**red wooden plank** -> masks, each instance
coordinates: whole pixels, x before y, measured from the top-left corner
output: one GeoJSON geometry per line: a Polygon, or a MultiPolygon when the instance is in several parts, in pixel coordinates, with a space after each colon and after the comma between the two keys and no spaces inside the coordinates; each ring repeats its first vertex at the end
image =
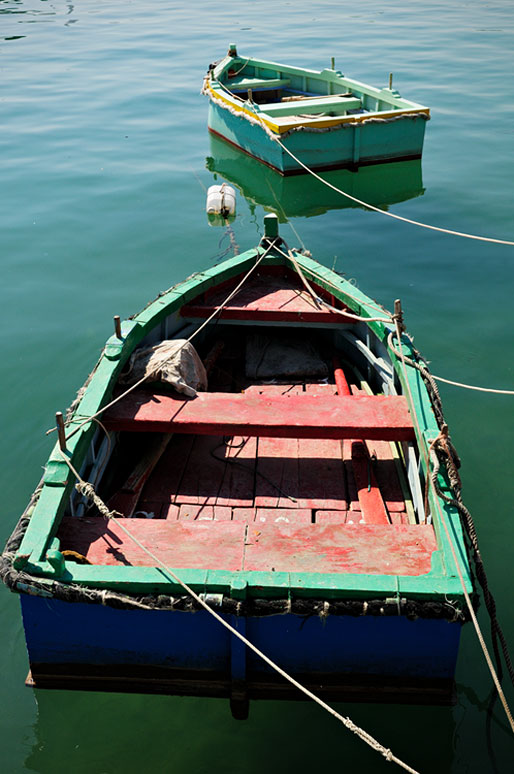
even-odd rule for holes
{"type": "MultiPolygon", "coordinates": [[[[172,568],[213,569],[237,571],[242,569],[246,527],[245,523],[230,521],[181,521],[134,519],[126,519],[123,524],[145,547],[158,556],[162,562],[172,568]]],[[[58,533],[63,550],[74,550],[84,555],[94,564],[109,565],[154,566],[155,562],[113,522],[97,517],[87,518],[64,518],[58,533]]]]}
{"type": "Polygon", "coordinates": [[[220,434],[299,438],[355,438],[393,440],[413,440],[414,432],[406,401],[403,396],[314,396],[307,394],[266,397],[234,393],[200,393],[192,400],[140,390],[131,393],[104,413],[103,420],[108,429],[119,430],[190,433],[216,435],[220,434]]]}
{"type": "Polygon", "coordinates": [[[166,504],[162,506],[161,514],[161,518],[172,520],[177,520],[179,513],[179,506],[172,504],[166,504]]]}
{"type": "Polygon", "coordinates": [[[353,503],[352,505],[352,509],[348,510],[345,524],[352,525],[357,525],[366,523],[363,521],[362,514],[360,508],[360,503],[356,503],[359,505],[359,509],[353,509],[353,503]]]}
{"type": "Polygon", "coordinates": [[[297,523],[312,524],[312,511],[309,509],[295,508],[256,508],[255,522],[262,523],[292,524],[297,523]]]}
{"type": "Polygon", "coordinates": [[[248,526],[244,564],[244,570],[299,572],[334,572],[416,576],[428,573],[431,568],[431,557],[437,546],[432,525],[340,525],[334,524],[282,525],[266,523],[248,526]]]}
{"type": "Polygon", "coordinates": [[[341,524],[346,522],[348,511],[344,510],[316,510],[315,513],[315,523],[326,524],[333,524],[331,523],[341,524]]]}
{"type": "Polygon", "coordinates": [[[404,511],[405,512],[391,512],[390,517],[392,524],[409,524],[408,514],[404,511]]]}
{"type": "Polygon", "coordinates": [[[341,451],[341,441],[329,439],[307,439],[301,438],[298,443],[299,490],[298,501],[298,507],[329,510],[347,510],[347,497],[341,451]]]}
{"type": "Polygon", "coordinates": [[[139,504],[145,510],[147,501],[160,501],[164,503],[171,503],[179,487],[191,450],[194,438],[186,435],[175,435],[171,440],[166,450],[153,471],[142,492],[139,504]]]}
{"type": "Polygon", "coordinates": [[[260,507],[274,508],[279,507],[297,507],[298,489],[298,440],[294,438],[258,438],[258,453],[255,486],[255,506],[260,507]]]}
{"type": "Polygon", "coordinates": [[[226,464],[223,458],[223,437],[200,436],[195,437],[192,450],[177,493],[173,501],[178,504],[185,504],[212,505],[216,504],[218,495],[225,471],[226,464]]]}
{"type": "Polygon", "coordinates": [[[244,394],[253,396],[260,395],[265,395],[268,397],[272,395],[279,395],[298,394],[304,391],[301,384],[255,384],[245,387],[244,394]]]}
{"type": "MultiPolygon", "coordinates": [[[[354,323],[354,318],[344,316],[321,305],[317,306],[298,278],[292,275],[286,278],[267,274],[263,276],[257,275],[247,282],[221,311],[219,317],[225,319],[231,319],[261,321],[286,321],[354,323]]],[[[208,317],[223,303],[229,292],[228,285],[206,293],[204,300],[197,299],[182,307],[181,312],[182,317],[208,317]]]]}
{"type": "Polygon", "coordinates": [[[210,505],[188,504],[182,504],[179,509],[178,519],[181,521],[210,521],[215,520],[230,521],[232,517],[232,509],[229,507],[214,506],[210,505]]]}
{"type": "Polygon", "coordinates": [[[352,439],[344,439],[342,443],[342,455],[345,472],[345,479],[347,488],[348,504],[349,509],[360,511],[360,507],[353,469],[352,454],[352,439]]]}
{"type": "Polygon", "coordinates": [[[255,521],[256,508],[232,508],[232,519],[235,521],[241,521],[247,523],[255,521]]]}
{"type": "Polygon", "coordinates": [[[257,439],[253,437],[235,437],[229,439],[227,444],[217,450],[216,454],[234,462],[226,462],[223,480],[216,499],[216,504],[220,506],[248,507],[253,505],[254,501],[255,468],[256,462],[257,439]]]}

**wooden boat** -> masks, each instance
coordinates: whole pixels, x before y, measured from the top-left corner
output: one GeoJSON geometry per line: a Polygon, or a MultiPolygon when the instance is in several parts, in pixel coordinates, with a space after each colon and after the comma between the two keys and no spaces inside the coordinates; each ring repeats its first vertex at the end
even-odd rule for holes
{"type": "MultiPolygon", "coordinates": [[[[208,169],[230,183],[236,185],[242,195],[252,204],[258,204],[268,211],[276,213],[280,222],[287,222],[288,218],[317,216],[331,210],[360,206],[310,176],[287,176],[280,175],[215,135],[210,136],[211,154],[206,163],[208,169]]],[[[364,166],[356,172],[344,169],[325,172],[323,178],[332,185],[373,206],[386,208],[390,205],[423,195],[425,190],[423,186],[421,164],[419,160],[392,162],[386,165],[364,166]]]]}
{"type": "Polygon", "coordinates": [[[344,168],[357,168],[364,165],[421,158],[426,121],[430,118],[429,108],[402,98],[390,80],[388,88],[378,89],[347,77],[334,68],[317,71],[288,66],[249,57],[238,56],[235,45],[231,45],[226,57],[210,67],[204,82],[203,91],[209,98],[208,130],[285,175],[304,174],[306,170],[298,164],[293,155],[309,168],[317,171],[344,168]]]}
{"type": "MultiPolygon", "coordinates": [[[[331,698],[438,703],[451,702],[460,631],[467,614],[455,564],[457,560],[468,592],[473,588],[458,512],[439,495],[450,490],[443,465],[437,476],[439,491],[426,486],[427,466],[441,427],[440,410],[416,364],[419,359],[408,338],[393,339],[397,322],[352,284],[301,252],[289,250],[278,236],[277,216],[267,215],[261,246],[195,275],[167,291],[118,328],[67,415],[66,433],[52,451],[41,483],[2,555],[1,576],[20,597],[30,666],[30,684],[38,687],[157,692],[230,698],[235,715],[244,716],[249,698],[296,696],[296,691],[192,599],[182,582],[257,647],[312,690],[331,698]],[[194,346],[208,374],[209,388],[189,398],[153,376],[126,389],[138,358],[145,349],[173,345],[194,335],[194,346]],[[75,472],[97,492],[77,490],[75,472]]],[[[190,379],[178,388],[195,392],[190,379]]]]}

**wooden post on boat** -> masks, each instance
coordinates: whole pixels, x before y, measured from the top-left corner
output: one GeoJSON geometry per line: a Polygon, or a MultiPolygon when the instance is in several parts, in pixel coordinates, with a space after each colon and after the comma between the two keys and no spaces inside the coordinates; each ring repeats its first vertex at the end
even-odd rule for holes
{"type": "Polygon", "coordinates": [[[66,441],[64,421],[62,412],[56,412],[56,423],[58,435],[58,440],[61,451],[66,451],[66,441]]]}
{"type": "Polygon", "coordinates": [[[120,316],[115,314],[114,319],[114,324],[115,334],[118,339],[122,339],[121,325],[120,316]]]}

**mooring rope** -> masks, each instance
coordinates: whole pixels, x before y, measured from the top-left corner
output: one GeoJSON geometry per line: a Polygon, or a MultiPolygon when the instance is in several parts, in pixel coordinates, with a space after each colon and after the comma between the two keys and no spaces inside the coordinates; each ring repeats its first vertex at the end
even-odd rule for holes
{"type": "Polygon", "coordinates": [[[305,164],[281,141],[279,136],[269,129],[255,110],[252,103],[248,102],[248,106],[253,112],[260,125],[263,129],[274,142],[278,143],[283,150],[297,163],[307,172],[322,183],[336,192],[361,206],[378,213],[406,223],[430,230],[438,232],[484,242],[514,246],[514,241],[508,240],[504,240],[476,235],[449,229],[428,224],[401,216],[384,210],[349,194],[326,180],[305,164]]]}
{"type": "Polygon", "coordinates": [[[105,518],[111,520],[144,552],[151,558],[162,571],[176,582],[202,607],[221,624],[274,670],[301,692],[316,703],[345,726],[373,749],[381,754],[389,762],[393,762],[411,774],[420,773],[402,761],[370,734],[358,726],[348,717],[344,717],[336,711],[328,704],[290,675],[232,626],[220,615],[208,605],[206,601],[198,594],[152,552],[139,541],[116,517],[119,513],[115,511],[111,511],[96,492],[92,484],[83,480],[65,454],[61,450],[61,455],[77,480],[75,487],[79,493],[91,500],[105,518]]]}
{"type": "MultiPolygon", "coordinates": [[[[237,293],[266,256],[275,245],[277,238],[274,238],[261,255],[257,249],[256,254],[258,256],[256,261],[238,284],[229,294],[221,304],[217,306],[213,312],[184,342],[181,347],[172,354],[169,359],[177,354],[203,330],[211,321],[215,316],[219,314],[228,303],[237,293]]],[[[138,381],[129,387],[121,394],[104,406],[95,413],[87,417],[71,432],[66,437],[66,441],[72,437],[84,426],[95,419],[145,382],[158,370],[162,368],[166,360],[163,360],[153,373],[147,374],[138,381]]],[[[54,427],[47,431],[47,434],[55,431],[54,427]]],[[[72,423],[73,418],[69,418],[68,425],[72,423]]]]}
{"type": "MultiPolygon", "coordinates": [[[[503,706],[507,719],[514,734],[514,720],[509,706],[505,697],[496,671],[493,664],[470,598],[466,588],[460,565],[450,533],[443,514],[437,490],[432,477],[429,476],[430,464],[424,444],[420,444],[424,455],[427,474],[427,478],[434,491],[434,499],[439,515],[439,520],[443,527],[450,549],[455,566],[469,613],[479,642],[493,681],[503,706]]],[[[406,358],[401,348],[401,328],[400,320],[396,316],[395,323],[397,340],[400,344],[400,349],[399,353],[404,377],[405,386],[409,397],[410,405],[415,406],[408,378],[406,358]]],[[[416,412],[412,411],[411,413],[418,432],[418,437],[423,438],[417,417],[416,412]]]]}
{"type": "MultiPolygon", "coordinates": [[[[433,374],[418,363],[407,356],[404,355],[406,362],[421,372],[429,374],[432,379],[448,384],[462,388],[487,393],[499,394],[514,395],[514,390],[510,390],[490,388],[481,387],[453,381],[433,374]]],[[[393,353],[399,358],[402,357],[400,353],[395,347],[393,343],[393,337],[390,333],[388,340],[388,345],[393,353]]],[[[412,346],[412,339],[406,334],[407,335],[412,346]]]]}

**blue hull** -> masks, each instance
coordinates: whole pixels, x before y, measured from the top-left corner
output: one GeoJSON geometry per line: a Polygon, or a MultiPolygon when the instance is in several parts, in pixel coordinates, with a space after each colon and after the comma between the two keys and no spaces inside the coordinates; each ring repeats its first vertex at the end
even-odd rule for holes
{"type": "MultiPolygon", "coordinates": [[[[296,131],[280,139],[289,150],[311,169],[324,170],[343,168],[354,168],[364,165],[421,158],[426,121],[423,117],[406,117],[395,121],[379,123],[368,122],[358,126],[346,125],[340,128],[324,132],[296,131]]],[[[303,169],[275,142],[267,134],[262,127],[230,112],[211,101],[209,105],[208,127],[210,131],[285,175],[304,173],[303,169]]]]}
{"type": "MultiPolygon", "coordinates": [[[[131,611],[22,595],[21,599],[26,638],[33,681],[36,687],[94,688],[100,690],[132,690],[208,696],[287,697],[291,691],[268,666],[205,612],[131,611]]],[[[372,700],[399,700],[447,703],[451,698],[461,624],[425,619],[410,621],[403,617],[372,617],[330,616],[323,623],[318,616],[276,615],[262,618],[227,618],[252,642],[287,671],[320,692],[333,697],[372,700]]]]}

